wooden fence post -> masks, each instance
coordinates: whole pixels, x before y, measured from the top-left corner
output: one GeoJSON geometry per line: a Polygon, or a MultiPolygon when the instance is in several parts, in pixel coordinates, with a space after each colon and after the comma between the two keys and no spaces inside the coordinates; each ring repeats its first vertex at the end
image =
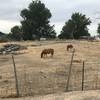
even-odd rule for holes
{"type": "Polygon", "coordinates": [[[84,72],[85,62],[83,61],[82,73],[82,92],[84,89],[84,72]]]}
{"type": "Polygon", "coordinates": [[[19,97],[19,91],[18,80],[16,71],[16,67],[14,59],[14,56],[12,55],[13,64],[14,70],[15,79],[16,85],[16,96],[19,97]]]}
{"type": "Polygon", "coordinates": [[[98,74],[99,68],[99,66],[97,66],[96,78],[96,87],[94,88],[98,89],[98,78],[99,72],[98,74]]]}
{"type": "Polygon", "coordinates": [[[75,48],[72,53],[71,60],[70,64],[69,69],[68,77],[66,87],[66,93],[68,90],[69,84],[71,73],[73,60],[74,55],[75,51],[75,48]]]}

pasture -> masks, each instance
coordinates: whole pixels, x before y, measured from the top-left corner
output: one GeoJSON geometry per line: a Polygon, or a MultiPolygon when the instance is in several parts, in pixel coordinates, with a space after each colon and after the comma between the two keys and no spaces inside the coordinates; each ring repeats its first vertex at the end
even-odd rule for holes
{"type": "MultiPolygon", "coordinates": [[[[80,90],[81,90],[82,70],[82,61],[85,61],[85,79],[84,90],[92,89],[96,89],[100,88],[100,84],[99,86],[100,80],[100,58],[100,42],[79,41],[74,41],[69,40],[67,41],[41,41],[29,42],[31,41],[25,42],[15,42],[17,43],[28,47],[28,49],[27,50],[19,51],[21,53],[19,54],[14,55],[16,66],[16,67],[18,78],[19,91],[21,96],[25,96],[30,95],[34,96],[39,95],[43,95],[57,93],[65,92],[66,91],[66,87],[68,76],[69,67],[71,59],[71,55],[72,55],[71,51],[67,51],[67,45],[71,43],[74,47],[75,49],[75,53],[72,67],[70,80],[69,85],[69,91],[80,90]],[[49,54],[47,57],[43,58],[41,58],[41,51],[47,48],[53,48],[54,50],[54,56],[52,57],[51,58],[49,54]]],[[[16,92],[14,74],[12,60],[11,55],[0,55],[0,97],[7,97],[15,95],[16,92]]],[[[4,43],[0,44],[0,45],[4,45],[2,44],[4,43]]]]}

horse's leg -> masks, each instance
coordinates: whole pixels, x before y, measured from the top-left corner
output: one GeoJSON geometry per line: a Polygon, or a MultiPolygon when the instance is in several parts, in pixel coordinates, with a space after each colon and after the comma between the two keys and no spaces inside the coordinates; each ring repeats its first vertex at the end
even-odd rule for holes
{"type": "Polygon", "coordinates": [[[51,57],[53,57],[54,52],[51,52],[51,57]]]}
{"type": "Polygon", "coordinates": [[[45,56],[45,54],[43,54],[43,59],[45,56]]]}
{"type": "Polygon", "coordinates": [[[45,57],[44,56],[44,55],[43,53],[41,58],[45,57]]]}
{"type": "Polygon", "coordinates": [[[52,52],[51,57],[53,57],[53,53],[52,52]]]}
{"type": "Polygon", "coordinates": [[[44,57],[47,57],[47,54],[44,54],[44,57]]]}
{"type": "Polygon", "coordinates": [[[52,58],[52,53],[50,53],[51,55],[52,58]]]}
{"type": "Polygon", "coordinates": [[[44,59],[46,56],[45,52],[43,55],[44,59]]]}
{"type": "Polygon", "coordinates": [[[69,51],[69,47],[67,47],[67,51],[69,51]]]}
{"type": "Polygon", "coordinates": [[[47,58],[47,53],[46,56],[47,58]]]}
{"type": "Polygon", "coordinates": [[[43,53],[41,53],[41,58],[43,58],[43,53]]]}
{"type": "Polygon", "coordinates": [[[47,54],[44,54],[44,58],[45,56],[47,54]]]}

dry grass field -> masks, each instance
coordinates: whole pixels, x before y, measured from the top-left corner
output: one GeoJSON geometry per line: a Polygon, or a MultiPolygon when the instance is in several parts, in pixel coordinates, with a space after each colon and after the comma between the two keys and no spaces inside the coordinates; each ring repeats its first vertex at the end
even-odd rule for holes
{"type": "Polygon", "coordinates": [[[53,94],[44,96],[34,97],[29,97],[17,98],[13,99],[15,98],[10,99],[12,98],[7,99],[9,98],[5,99],[2,100],[100,100],[100,91],[96,90],[97,91],[86,91],[82,92],[82,91],[73,92],[65,93],[53,94]]]}
{"type": "MultiPolygon", "coordinates": [[[[66,87],[68,76],[69,67],[71,59],[72,52],[70,51],[69,53],[66,49],[66,46],[71,43],[75,48],[75,54],[72,68],[70,81],[69,90],[81,90],[82,70],[82,62],[85,61],[85,79],[84,90],[93,89],[99,89],[100,87],[99,82],[100,84],[100,77],[99,73],[100,69],[100,42],[81,41],[77,41],[73,40],[74,41],[69,40],[67,41],[44,41],[36,42],[38,41],[32,42],[29,41],[25,42],[15,42],[18,44],[23,45],[28,47],[28,49],[27,50],[19,51],[19,54],[14,55],[16,65],[17,73],[18,77],[19,89],[21,96],[27,96],[32,95],[30,96],[42,95],[65,92],[64,91],[66,90],[66,87]],[[47,58],[40,58],[41,51],[46,48],[53,48],[55,51],[53,58],[52,58],[49,54],[47,58]]],[[[15,87],[15,83],[13,67],[12,59],[10,54],[8,55],[0,55],[0,96],[2,97],[11,96],[15,94],[16,92],[15,87]]],[[[5,44],[3,43],[2,43],[1,46],[5,44]]]]}

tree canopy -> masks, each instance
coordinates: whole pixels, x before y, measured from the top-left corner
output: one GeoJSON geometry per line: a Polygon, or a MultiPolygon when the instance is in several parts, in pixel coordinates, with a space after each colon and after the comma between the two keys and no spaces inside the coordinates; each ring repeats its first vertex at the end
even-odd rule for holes
{"type": "Polygon", "coordinates": [[[11,33],[9,34],[10,38],[14,39],[15,40],[21,40],[23,38],[22,33],[22,28],[21,27],[16,25],[17,26],[12,27],[11,29],[11,33]]]}
{"type": "Polygon", "coordinates": [[[47,7],[46,9],[44,2],[43,4],[40,0],[34,0],[36,1],[32,1],[29,5],[27,9],[23,9],[21,12],[21,14],[20,14],[23,19],[21,22],[22,25],[23,35],[24,40],[31,40],[35,38],[40,39],[38,38],[44,37],[48,38],[52,38],[56,37],[56,33],[54,29],[53,29],[54,27],[49,24],[51,16],[52,16],[50,11],[47,7]]]}
{"type": "Polygon", "coordinates": [[[72,39],[73,38],[77,39],[81,37],[79,36],[87,36],[91,35],[89,34],[87,26],[90,25],[91,22],[89,18],[86,18],[86,15],[82,15],[81,13],[77,12],[75,13],[73,13],[71,17],[72,18],[68,20],[63,27],[61,33],[58,37],[61,38],[72,39]]]}

